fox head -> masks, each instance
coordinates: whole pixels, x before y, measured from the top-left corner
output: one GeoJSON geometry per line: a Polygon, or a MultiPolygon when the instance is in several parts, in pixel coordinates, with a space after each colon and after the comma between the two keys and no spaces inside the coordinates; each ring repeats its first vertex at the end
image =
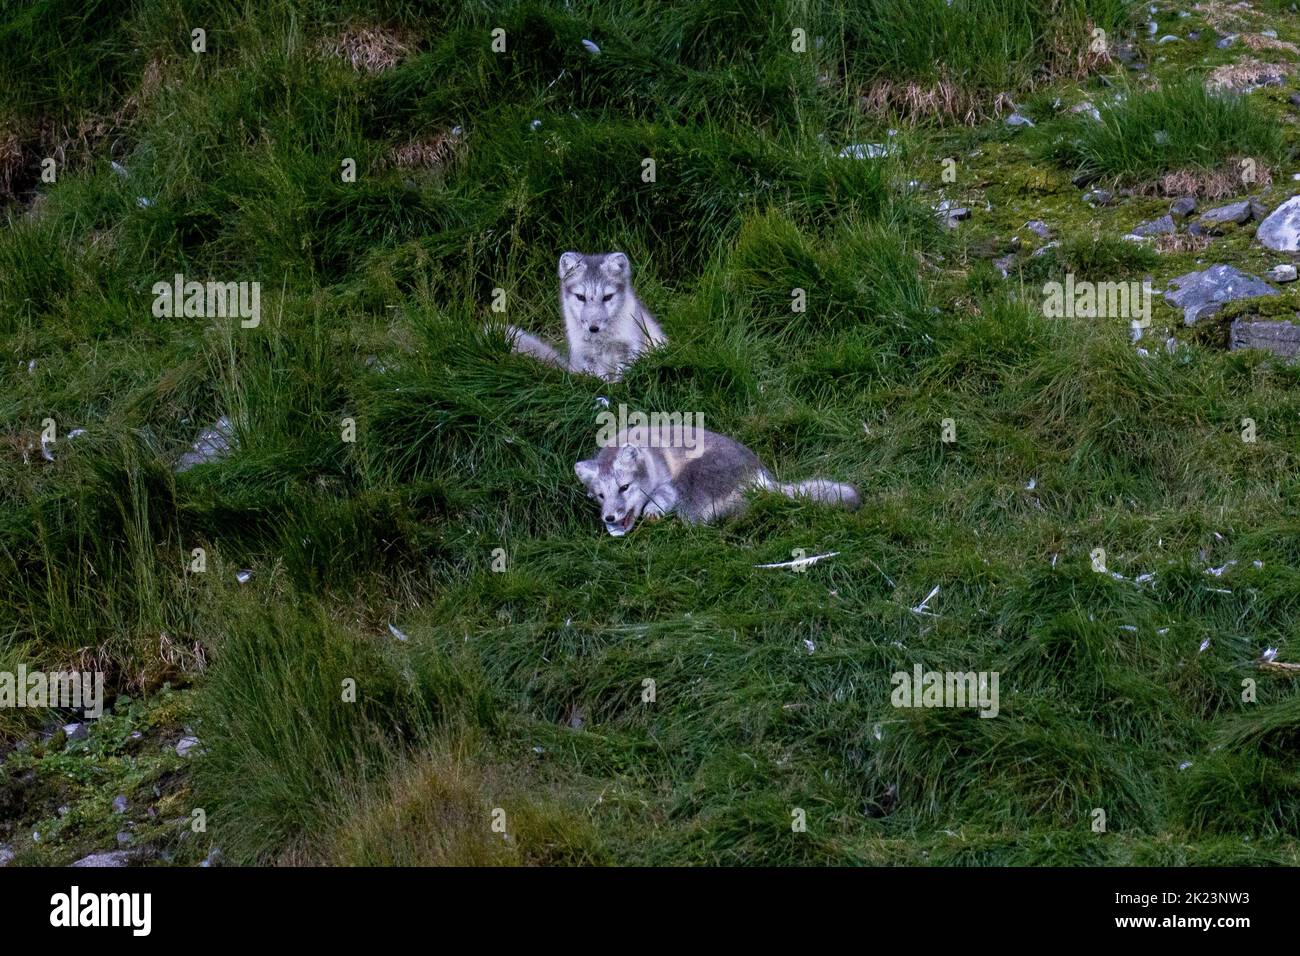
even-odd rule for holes
{"type": "Polygon", "coordinates": [[[614,318],[624,313],[631,293],[631,270],[629,258],[622,252],[586,255],[575,252],[565,252],[559,259],[559,271],[562,309],[566,319],[576,323],[585,336],[590,337],[604,332],[614,318]]]}
{"type": "Polygon", "coordinates": [[[625,445],[618,449],[606,448],[594,459],[577,462],[574,467],[575,474],[586,487],[588,497],[598,502],[605,527],[609,534],[619,536],[626,534],[635,524],[650,499],[643,486],[648,473],[640,449],[631,445],[625,445]]]}

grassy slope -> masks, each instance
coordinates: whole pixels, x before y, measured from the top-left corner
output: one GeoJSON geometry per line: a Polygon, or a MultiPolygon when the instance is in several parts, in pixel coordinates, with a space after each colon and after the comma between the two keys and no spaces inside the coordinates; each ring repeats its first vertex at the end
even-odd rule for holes
{"type": "MultiPolygon", "coordinates": [[[[1096,212],[1078,202],[1068,115],[1015,135],[999,125],[909,128],[888,164],[836,159],[843,144],[883,141],[887,125],[854,105],[883,78],[934,85],[932,50],[947,49],[973,102],[1010,89],[1048,116],[1053,100],[1107,96],[1097,81],[1042,73],[1089,19],[1119,33],[1123,5],[1017,3],[891,19],[891,4],[709,3],[361,7],[356,4],[100,3],[73,32],[54,28],[64,3],[30,4],[31,43],[4,46],[10,127],[32,155],[88,117],[117,116],[115,134],[88,138],[30,217],[23,182],[0,246],[0,428],[12,437],[0,457],[0,665],[100,661],[131,694],[195,682],[173,720],[192,723],[207,749],[168,806],[182,862],[217,844],[231,861],[444,862],[1297,863],[1299,698],[1293,682],[1253,666],[1263,646],[1296,660],[1298,372],[1187,337],[1175,356],[1138,357],[1122,324],[1044,320],[1035,284],[1067,268],[1098,279],[1169,277],[1194,267],[1196,253],[1141,253],[1094,241],[1164,211],[1166,200],[1136,198],[1096,212]],[[618,540],[604,537],[570,467],[593,448],[597,396],[645,410],[693,411],[750,446],[783,478],[822,474],[859,484],[866,507],[851,515],[763,498],[744,517],[703,529],[665,521],[618,540]],[[613,386],[540,368],[478,330],[499,287],[511,322],[556,336],[554,260],[568,249],[625,249],[672,342],[613,386]],[[151,317],[151,285],[174,274],[263,282],[263,325],[151,317]],[[924,667],[1001,672],[1001,716],[890,707],[890,673],[924,667]],[[362,74],[316,48],[355,17],[409,30],[414,50],[389,71],[362,74]],[[1061,251],[995,279],[986,259],[1036,216],[1069,239],[1061,251]],[[234,418],[241,448],[225,463],[173,476],[169,463],[220,413],[234,418]],[[444,141],[452,126],[464,132],[438,169],[392,169],[389,150],[412,141],[444,141]],[[973,206],[977,215],[952,236],[937,228],[909,178],[973,206]],[[56,444],[56,463],[24,464],[20,449],[47,416],[86,435],[56,444]],[[802,574],[753,568],[800,550],[840,552],[802,574]],[[1143,586],[1094,573],[1088,555],[1101,546],[1113,571],[1156,576],[1143,586]],[[185,800],[207,810],[211,833],[187,843],[185,800]],[[793,54],[788,31],[802,24],[824,44],[793,54]],[[207,548],[207,573],[183,573],[190,548],[207,548]],[[187,51],[192,26],[208,29],[209,53],[187,51]],[[957,157],[957,183],[941,185],[940,159],[957,157]],[[1240,418],[1257,420],[1258,442],[1239,440],[1240,418]],[[808,290],[808,312],[789,311],[793,287],[808,290]],[[358,160],[358,182],[340,182],[342,158],[358,160]],[[909,611],[938,584],[931,617],[909,611]],[[506,29],[507,53],[488,50],[494,26],[506,29]],[[357,443],[339,441],[344,416],[356,419],[357,443]],[[1243,679],[1258,680],[1258,702],[1241,702],[1243,679]],[[1092,833],[1093,808],[1106,810],[1108,833],[1092,833]],[[791,832],[792,809],[807,812],[807,833],[791,832]],[[987,56],[989,24],[1006,44],[987,56]]],[[[1284,199],[1296,137],[1281,90],[1256,93],[1234,129],[1280,170],[1268,199],[1284,199]]],[[[0,804],[21,861],[64,861],[105,836],[93,825],[37,846],[24,833],[66,795],[55,786],[0,804]]],[[[1258,270],[1270,261],[1240,233],[1202,254],[1258,270]]],[[[1121,138],[1093,143],[1089,161],[1118,177],[1133,171],[1121,138]]],[[[142,789],[176,768],[164,759],[126,782],[142,789]]],[[[68,760],[58,737],[34,746],[60,772],[68,760]]],[[[113,754],[130,716],[86,749],[113,754]]],[[[1300,42],[1297,23],[1273,12],[1266,23],[1300,42]]],[[[31,715],[5,714],[0,728],[16,738],[31,715]]],[[[1212,166],[1240,153],[1236,142],[1204,157],[1212,166]]],[[[92,786],[83,797],[88,820],[105,800],[92,786]]],[[[1205,40],[1196,63],[1228,57],[1205,40]]],[[[1153,70],[1182,73],[1184,50],[1153,70]]],[[[1157,328],[1179,323],[1158,303],[1157,328]]]]}

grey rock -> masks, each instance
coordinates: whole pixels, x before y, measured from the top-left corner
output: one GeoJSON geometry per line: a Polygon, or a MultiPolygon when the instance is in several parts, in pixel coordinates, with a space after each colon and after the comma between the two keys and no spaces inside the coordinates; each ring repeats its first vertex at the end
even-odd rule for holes
{"type": "Polygon", "coordinates": [[[1247,222],[1251,217],[1251,205],[1249,201],[1243,200],[1208,210],[1200,215],[1200,224],[1239,224],[1247,222]]]}
{"type": "Polygon", "coordinates": [[[208,429],[204,430],[188,452],[177,461],[174,471],[180,473],[187,471],[199,465],[220,461],[229,455],[235,444],[236,438],[232,424],[227,416],[222,416],[208,429]]]}
{"type": "Polygon", "coordinates": [[[994,265],[998,270],[1000,274],[1003,278],[1007,278],[1014,263],[1015,259],[1015,254],[994,260],[994,265]]]}
{"type": "Polygon", "coordinates": [[[839,158],[862,159],[877,159],[892,155],[896,151],[892,145],[870,143],[866,144],[853,144],[842,149],[839,154],[839,158]]]}
{"type": "Polygon", "coordinates": [[[1133,229],[1133,234],[1140,237],[1147,237],[1174,233],[1176,229],[1173,219],[1169,214],[1157,219],[1141,223],[1133,229]]]}
{"type": "Polygon", "coordinates": [[[1166,293],[1166,301],[1184,310],[1184,324],[1190,326],[1215,313],[1226,303],[1242,299],[1277,295],[1277,291],[1262,280],[1228,265],[1218,264],[1201,271],[1189,273],[1170,280],[1171,291],[1166,293]]]}
{"type": "Polygon", "coordinates": [[[181,757],[187,756],[201,743],[197,737],[188,735],[181,738],[177,743],[175,747],[176,753],[181,757]]]}
{"type": "Polygon", "coordinates": [[[132,833],[124,831],[120,831],[116,834],[116,838],[119,845],[125,846],[131,843],[133,838],[132,833]]]}
{"type": "Polygon", "coordinates": [[[1194,42],[1199,41],[1201,36],[1200,31],[1189,31],[1187,38],[1190,41],[1194,42]]]}
{"type": "Polygon", "coordinates": [[[128,807],[128,801],[125,795],[118,794],[112,802],[112,808],[115,813],[120,814],[125,813],[128,807]]]}
{"type": "Polygon", "coordinates": [[[1297,280],[1297,269],[1295,265],[1289,264],[1280,264],[1275,266],[1266,273],[1267,278],[1275,282],[1284,284],[1297,280]]]}
{"type": "Polygon", "coordinates": [[[1259,226],[1256,237],[1263,246],[1274,251],[1285,252],[1300,252],[1300,196],[1293,196],[1268,215],[1259,226]]]}
{"type": "Polygon", "coordinates": [[[1179,36],[1168,34],[1159,38],[1157,42],[1159,44],[1164,44],[1172,42],[1176,42],[1180,40],[1179,36]]]}
{"type": "Polygon", "coordinates": [[[1232,323],[1230,330],[1229,345],[1230,350],[1249,349],[1262,349],[1293,363],[1300,355],[1300,326],[1286,320],[1260,321],[1238,319],[1232,323]]]}
{"type": "Polygon", "coordinates": [[[107,868],[128,866],[136,856],[133,852],[128,850],[117,850],[91,854],[71,864],[74,867],[107,868]]]}
{"type": "Polygon", "coordinates": [[[208,856],[198,865],[201,867],[210,867],[222,865],[223,860],[223,856],[219,848],[213,847],[208,856]]]}
{"type": "Polygon", "coordinates": [[[1101,118],[1100,112],[1092,102],[1088,101],[1083,101],[1071,107],[1068,111],[1071,114],[1086,114],[1095,121],[1100,122],[1101,118]]]}
{"type": "Polygon", "coordinates": [[[1289,103],[1294,106],[1300,107],[1300,93],[1291,94],[1288,98],[1289,103]]]}
{"type": "Polygon", "coordinates": [[[0,845],[0,867],[6,866],[14,859],[15,855],[14,851],[8,846],[4,845],[0,845]]]}
{"type": "Polygon", "coordinates": [[[1031,256],[1031,258],[1038,257],[1046,254],[1050,250],[1060,246],[1060,241],[1052,241],[1037,249],[1031,256]]]}
{"type": "Polygon", "coordinates": [[[1183,197],[1176,200],[1170,207],[1170,214],[1177,218],[1184,218],[1194,213],[1197,208],[1197,203],[1195,198],[1191,197],[1183,197]]]}
{"type": "Polygon", "coordinates": [[[1018,112],[1013,112],[1006,117],[1005,121],[1006,125],[1014,128],[1031,127],[1035,126],[1033,121],[1018,112]]]}
{"type": "Polygon", "coordinates": [[[1031,220],[1025,224],[1025,227],[1043,240],[1049,240],[1053,234],[1051,229],[1041,220],[1031,220]]]}
{"type": "Polygon", "coordinates": [[[79,722],[76,722],[64,725],[63,729],[68,740],[85,740],[88,736],[88,729],[85,723],[79,722]]]}
{"type": "Polygon", "coordinates": [[[1217,49],[1226,49],[1232,46],[1238,38],[1238,35],[1234,34],[1229,34],[1218,40],[1215,45],[1217,49]]]}
{"type": "Polygon", "coordinates": [[[1083,200],[1093,206],[1101,206],[1108,205],[1114,201],[1114,194],[1108,190],[1100,189],[1090,191],[1083,196],[1083,200]]]}

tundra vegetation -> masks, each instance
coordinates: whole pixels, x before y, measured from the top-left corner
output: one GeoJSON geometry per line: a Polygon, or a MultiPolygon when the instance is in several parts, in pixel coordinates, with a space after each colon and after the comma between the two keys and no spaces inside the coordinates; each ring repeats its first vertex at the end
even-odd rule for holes
{"type": "MultiPolygon", "coordinates": [[[[403,864],[1300,864],[1300,685],[1260,656],[1300,662],[1300,370],[1270,354],[1226,349],[1230,310],[1192,327],[1158,295],[1143,339],[1134,343],[1127,320],[1044,317],[1044,281],[1166,282],[1216,262],[1256,275],[1289,258],[1260,246],[1253,221],[1135,241],[1120,238],[1182,197],[1279,205],[1295,191],[1300,21],[1290,4],[1099,0],[603,0],[410,3],[403,0],[27,0],[0,11],[0,670],[93,668],[107,675],[107,712],[79,729],[68,712],[0,709],[0,863],[62,863],[109,849],[144,862],[403,864]],[[648,412],[692,412],[749,447],[784,481],[822,474],[860,489],[856,513],[757,494],[745,516],[704,527],[665,520],[607,537],[571,469],[594,451],[601,400],[648,412]],[[564,249],[627,252],[640,294],[670,339],[613,384],[539,365],[483,325],[495,319],[561,339],[554,262],[564,249]],[[891,674],[924,671],[1000,674],[998,710],[892,707],[891,674]],[[260,282],[260,320],[153,312],[153,287],[179,274],[199,282],[260,282]],[[754,567],[833,551],[802,570],[754,567]]],[[[1295,316],[1297,298],[1280,286],[1267,314],[1295,316]]]]}

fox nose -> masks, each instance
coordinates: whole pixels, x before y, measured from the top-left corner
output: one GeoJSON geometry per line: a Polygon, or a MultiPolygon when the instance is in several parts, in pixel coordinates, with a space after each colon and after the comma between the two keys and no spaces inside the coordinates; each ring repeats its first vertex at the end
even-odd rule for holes
{"type": "Polygon", "coordinates": [[[598,325],[593,323],[589,325],[589,331],[596,334],[600,330],[598,325]]]}
{"type": "Polygon", "coordinates": [[[614,523],[615,519],[614,515],[610,514],[606,514],[604,517],[604,521],[607,523],[614,523]]]}

